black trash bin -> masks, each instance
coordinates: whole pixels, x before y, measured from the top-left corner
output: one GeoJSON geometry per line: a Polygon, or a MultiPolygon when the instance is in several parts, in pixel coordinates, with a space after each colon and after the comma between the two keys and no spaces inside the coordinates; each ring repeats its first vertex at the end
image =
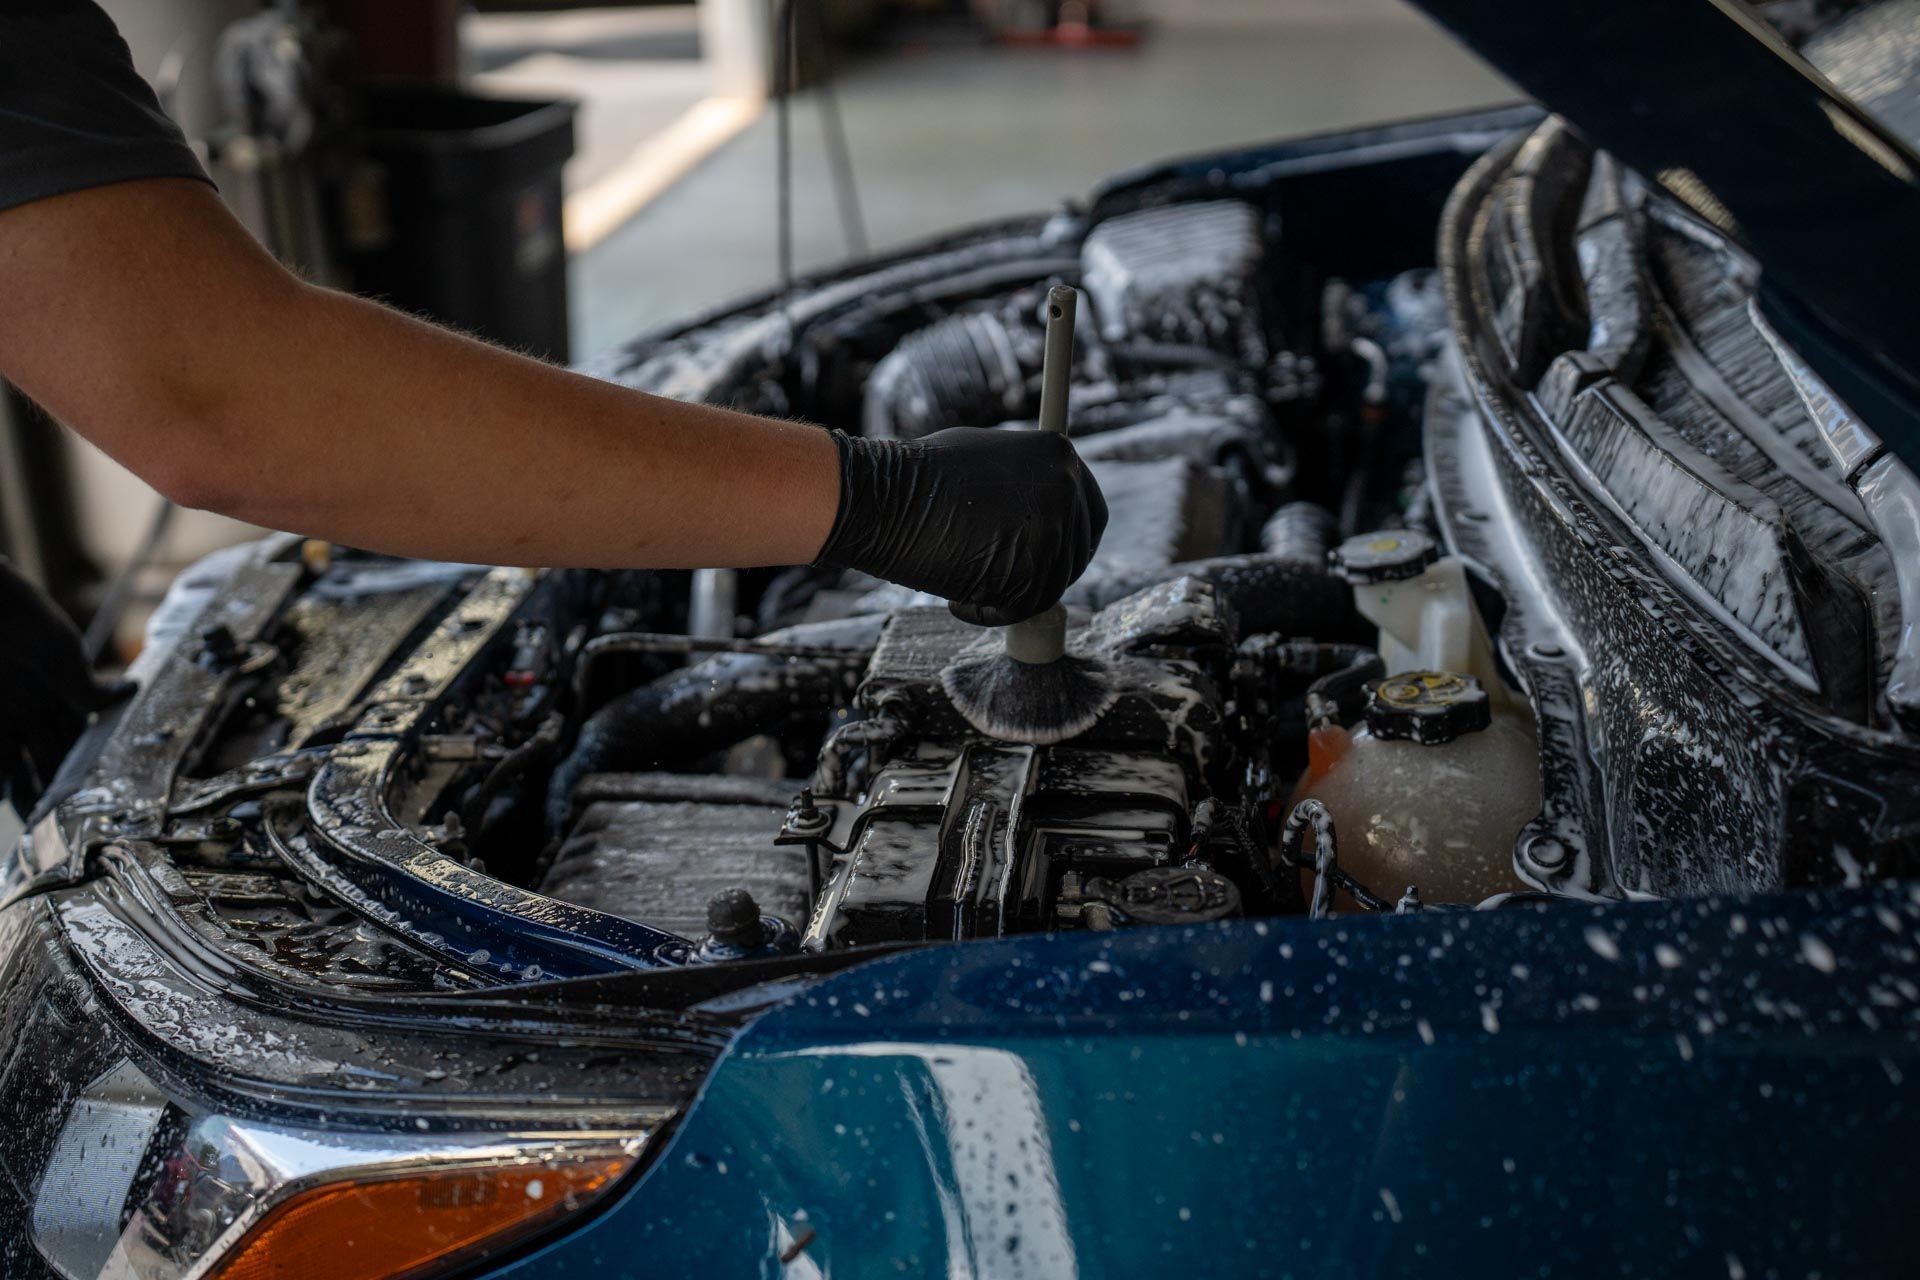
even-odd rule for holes
{"type": "Polygon", "coordinates": [[[528,353],[564,363],[569,357],[566,251],[563,238],[561,170],[573,152],[575,103],[483,97],[450,90],[382,88],[365,97],[366,149],[375,171],[346,214],[356,290],[528,353]]]}

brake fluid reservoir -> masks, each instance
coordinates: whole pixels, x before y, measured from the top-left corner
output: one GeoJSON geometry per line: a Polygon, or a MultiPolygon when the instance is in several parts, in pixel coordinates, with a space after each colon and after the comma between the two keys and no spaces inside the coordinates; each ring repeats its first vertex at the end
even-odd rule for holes
{"type": "MultiPolygon", "coordinates": [[[[1387,677],[1369,686],[1365,722],[1351,732],[1335,724],[1317,728],[1310,734],[1310,764],[1294,799],[1319,798],[1334,819],[1340,867],[1376,894],[1392,902],[1413,885],[1424,902],[1476,903],[1501,892],[1528,890],[1513,869],[1512,850],[1521,826],[1539,814],[1541,801],[1536,736],[1528,713],[1505,706],[1495,710],[1479,680],[1463,673],[1415,671],[1387,677]]],[[[1337,905],[1349,910],[1354,905],[1342,896],[1337,905]]]]}
{"type": "Polygon", "coordinates": [[[1383,530],[1350,538],[1328,556],[1330,567],[1353,586],[1356,610],[1379,628],[1377,646],[1389,675],[1425,671],[1459,672],[1477,678],[1497,712],[1521,700],[1510,697],[1495,664],[1490,636],[1471,595],[1464,564],[1455,556],[1443,555],[1435,540],[1416,530],[1383,530]]]}

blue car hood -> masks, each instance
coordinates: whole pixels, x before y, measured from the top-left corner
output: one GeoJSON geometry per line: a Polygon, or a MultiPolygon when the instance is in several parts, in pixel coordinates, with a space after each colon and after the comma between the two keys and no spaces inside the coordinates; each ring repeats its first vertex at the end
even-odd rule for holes
{"type": "Polygon", "coordinates": [[[720,1063],[668,1148],[610,1211],[501,1275],[1010,1276],[1669,1275],[1890,1274],[1920,1254],[1907,1196],[1920,1174],[1920,1131],[1908,1078],[1920,1078],[1915,893],[1889,887],[1814,895],[1355,919],[1351,923],[1241,922],[1198,929],[1029,938],[902,953],[829,980],[754,1024],[720,1063]]]}

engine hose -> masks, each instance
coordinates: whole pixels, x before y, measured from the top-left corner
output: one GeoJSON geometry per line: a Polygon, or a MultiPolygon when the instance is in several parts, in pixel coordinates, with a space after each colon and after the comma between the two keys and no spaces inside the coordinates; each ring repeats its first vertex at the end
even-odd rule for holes
{"type": "Polygon", "coordinates": [[[1207,580],[1237,613],[1241,634],[1272,632],[1327,638],[1348,636],[1358,631],[1351,587],[1326,569],[1324,562],[1257,553],[1192,561],[1146,570],[1085,577],[1065,594],[1066,603],[1098,609],[1159,583],[1190,576],[1207,580]]]}
{"type": "Polygon", "coordinates": [[[864,616],[796,626],[760,638],[768,646],[784,644],[847,649],[845,661],[822,656],[796,658],[779,654],[725,653],[688,666],[619,697],[589,718],[582,726],[572,751],[556,766],[550,782],[547,815],[550,834],[560,834],[571,815],[572,794],[583,778],[594,773],[668,769],[695,761],[760,732],[781,729],[827,714],[854,691],[885,618],[864,616]]]}
{"type": "Polygon", "coordinates": [[[1160,368],[1180,368],[1220,370],[1236,376],[1244,376],[1244,367],[1234,356],[1210,348],[1192,344],[1138,341],[1110,343],[1103,348],[1109,357],[1120,363],[1160,368]]]}
{"type": "Polygon", "coordinates": [[[1368,684],[1385,676],[1384,663],[1377,650],[1357,645],[1323,645],[1332,660],[1344,660],[1339,667],[1320,676],[1306,689],[1305,711],[1309,727],[1316,728],[1335,723],[1351,723],[1364,709],[1364,691],[1368,684]]]}
{"type": "Polygon", "coordinates": [[[461,807],[461,816],[464,829],[477,839],[484,835],[487,817],[494,801],[506,787],[536,765],[543,763],[560,746],[566,719],[558,712],[551,712],[528,738],[499,761],[482,782],[475,787],[461,807]]]}
{"type": "Polygon", "coordinates": [[[1374,894],[1338,866],[1337,839],[1332,815],[1321,801],[1309,797],[1295,805],[1285,821],[1279,843],[1280,858],[1288,866],[1315,871],[1315,884],[1308,910],[1309,918],[1324,918],[1330,913],[1335,889],[1345,890],[1363,909],[1373,912],[1403,913],[1419,909],[1418,894],[1411,887],[1398,906],[1374,894]],[[1310,831],[1313,841],[1311,857],[1307,854],[1306,840],[1310,831]]]}
{"type": "Polygon", "coordinates": [[[595,665],[609,654],[662,654],[717,653],[745,654],[788,659],[813,659],[834,662],[859,659],[871,651],[844,646],[779,643],[764,639],[747,639],[644,632],[611,632],[594,638],[583,645],[575,661],[573,685],[576,698],[584,697],[592,688],[592,676],[595,665]]]}
{"type": "Polygon", "coordinates": [[[1289,639],[1277,634],[1252,635],[1239,643],[1238,652],[1261,663],[1274,675],[1310,680],[1304,694],[1304,713],[1309,729],[1332,723],[1352,723],[1363,711],[1365,685],[1386,675],[1383,662],[1376,648],[1366,645],[1289,639]]]}
{"type": "Polygon", "coordinates": [[[848,784],[852,757],[859,751],[867,751],[870,762],[867,767],[869,775],[882,767],[881,761],[911,732],[907,723],[895,717],[882,715],[870,719],[849,721],[838,726],[828,734],[823,744],[812,781],[812,790],[819,796],[846,797],[851,794],[848,784]]]}
{"type": "Polygon", "coordinates": [[[1337,519],[1333,513],[1317,503],[1296,501],[1281,506],[1263,525],[1260,536],[1262,550],[1269,554],[1324,563],[1333,544],[1337,528],[1337,519]]]}
{"type": "Polygon", "coordinates": [[[1000,312],[973,311],[954,314],[909,335],[876,364],[868,380],[862,430],[869,438],[917,439],[947,427],[986,424],[1019,416],[1028,399],[1027,376],[1037,369],[1038,346],[1033,336],[1000,312]]]}

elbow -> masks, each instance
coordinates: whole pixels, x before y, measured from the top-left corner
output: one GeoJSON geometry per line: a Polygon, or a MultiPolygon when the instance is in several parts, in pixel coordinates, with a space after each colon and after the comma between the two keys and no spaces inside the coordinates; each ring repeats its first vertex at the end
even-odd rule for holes
{"type": "Polygon", "coordinates": [[[177,506],[231,515],[241,488],[236,473],[242,464],[238,451],[222,443],[219,427],[202,412],[182,411],[156,395],[151,399],[130,448],[117,451],[120,461],[160,494],[177,506]]]}
{"type": "Polygon", "coordinates": [[[195,449],[181,449],[137,469],[142,478],[163,496],[177,506],[237,517],[237,508],[241,505],[237,488],[221,471],[221,463],[195,449]]]}
{"type": "Polygon", "coordinates": [[[141,456],[123,459],[143,480],[176,506],[211,512],[253,524],[275,524],[265,513],[292,503],[293,469],[284,463],[272,441],[225,428],[218,418],[157,415],[147,433],[154,445],[140,451],[141,456]]]}
{"type": "Polygon", "coordinates": [[[183,376],[171,368],[147,379],[143,385],[145,406],[142,456],[128,460],[144,480],[177,506],[208,511],[259,525],[263,513],[300,505],[301,469],[288,454],[286,438],[267,427],[283,408],[265,388],[256,367],[222,365],[211,370],[194,366],[183,376]]]}
{"type": "Polygon", "coordinates": [[[298,490],[296,479],[270,459],[250,455],[243,451],[203,441],[178,450],[175,455],[140,472],[144,480],[176,506],[209,512],[261,527],[288,529],[303,526],[310,504],[298,490]]]}

